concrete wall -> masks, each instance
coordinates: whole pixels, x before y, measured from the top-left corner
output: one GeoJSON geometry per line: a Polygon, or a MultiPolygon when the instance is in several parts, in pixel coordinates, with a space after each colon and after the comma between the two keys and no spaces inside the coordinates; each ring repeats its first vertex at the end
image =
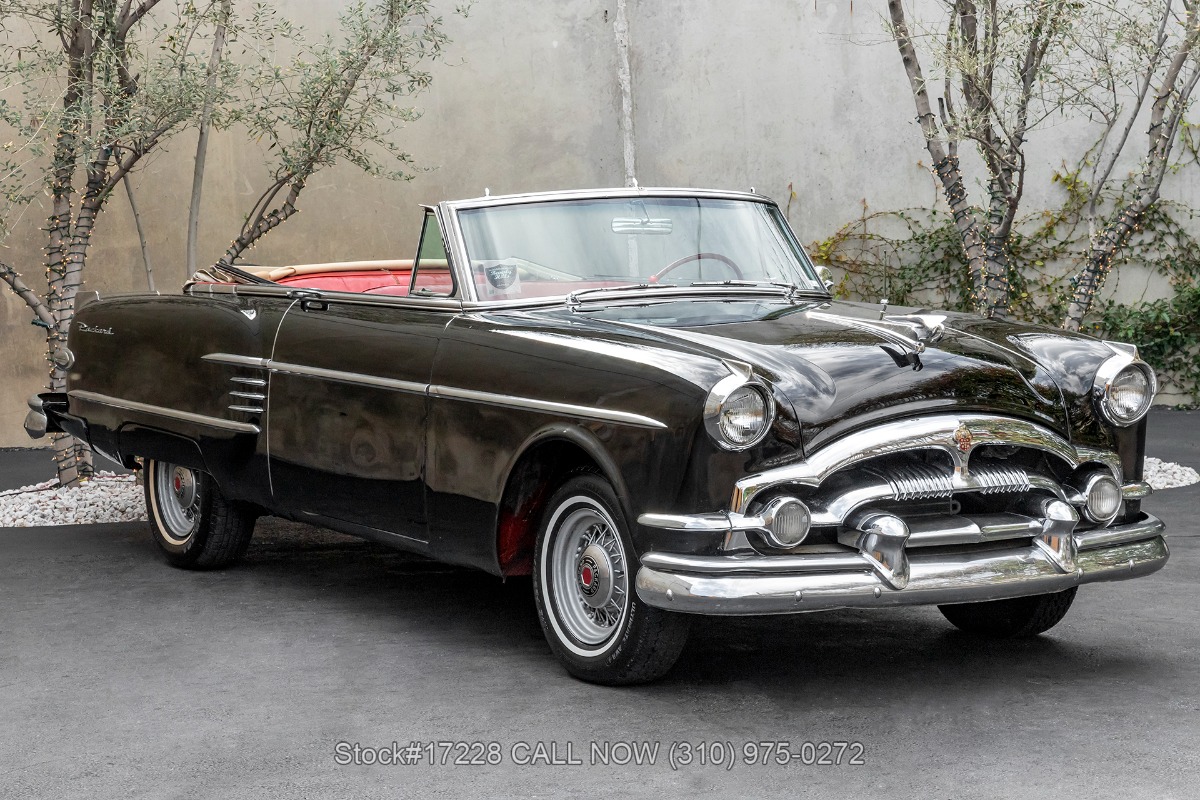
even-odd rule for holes
{"type": "MultiPolygon", "coordinates": [[[[936,198],[899,57],[884,32],[881,4],[839,0],[628,0],[637,169],[640,185],[679,185],[758,190],[786,203],[789,182],[799,194],[789,216],[803,242],[827,236],[860,212],[864,198],[876,210],[930,204],[936,198]]],[[[251,255],[259,263],[409,256],[416,244],[419,203],[491,193],[619,185],[623,174],[614,0],[558,0],[534,4],[477,0],[468,19],[454,16],[447,0],[448,62],[435,66],[433,88],[416,100],[425,115],[403,132],[403,145],[427,171],[404,183],[377,182],[347,167],[318,173],[301,198],[302,213],[268,236],[251,255]]],[[[134,176],[160,290],[175,292],[183,280],[186,217],[195,137],[181,135],[134,176]]],[[[260,152],[232,132],[212,137],[201,224],[200,262],[211,263],[224,249],[266,180],[260,152]]],[[[21,300],[0,287],[0,447],[28,445],[21,427],[25,397],[39,390],[44,379],[43,338],[21,300]]],[[[101,216],[88,266],[87,287],[106,293],[146,288],[128,200],[118,192],[101,216]]],[[[1033,138],[1028,209],[1049,201],[1049,171],[1078,151],[1088,132],[1059,128],[1033,138]]],[[[45,208],[34,206],[17,223],[0,256],[38,283],[45,208]]],[[[344,0],[279,0],[280,11],[317,32],[332,29],[344,0]]],[[[1137,297],[1146,279],[1130,275],[1122,288],[1137,297]]]]}

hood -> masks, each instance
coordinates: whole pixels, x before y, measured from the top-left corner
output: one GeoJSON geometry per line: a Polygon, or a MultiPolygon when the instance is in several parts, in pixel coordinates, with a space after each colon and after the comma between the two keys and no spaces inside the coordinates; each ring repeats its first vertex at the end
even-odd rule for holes
{"type": "MultiPolygon", "coordinates": [[[[634,305],[613,305],[578,311],[534,312],[555,316],[568,313],[576,330],[583,319],[591,320],[596,335],[602,336],[604,329],[620,328],[623,335],[634,333],[663,345],[748,363],[790,403],[800,424],[806,447],[814,447],[851,429],[913,414],[961,411],[998,412],[1039,422],[1070,438],[1066,408],[1058,385],[1044,367],[1003,339],[967,331],[978,318],[968,315],[946,314],[943,335],[917,356],[895,338],[861,325],[879,319],[879,306],[828,301],[798,305],[773,301],[692,300],[634,305]]],[[[889,314],[904,314],[907,309],[892,309],[889,314]]]]}

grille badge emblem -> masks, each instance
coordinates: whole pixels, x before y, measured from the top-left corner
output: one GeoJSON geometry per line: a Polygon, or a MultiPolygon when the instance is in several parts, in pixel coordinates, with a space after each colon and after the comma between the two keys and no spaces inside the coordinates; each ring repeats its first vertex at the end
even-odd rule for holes
{"type": "Polygon", "coordinates": [[[953,434],[953,438],[956,443],[958,449],[963,452],[967,452],[971,449],[973,441],[972,433],[966,425],[960,424],[953,434]]]}

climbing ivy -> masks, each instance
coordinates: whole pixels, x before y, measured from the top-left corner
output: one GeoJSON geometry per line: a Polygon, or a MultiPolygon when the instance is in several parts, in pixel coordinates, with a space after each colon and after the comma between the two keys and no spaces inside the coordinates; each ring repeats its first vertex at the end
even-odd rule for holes
{"type": "MultiPolygon", "coordinates": [[[[1119,304],[1109,299],[1096,304],[1085,326],[1086,333],[1138,344],[1143,358],[1156,369],[1162,386],[1175,388],[1200,404],[1200,242],[1191,232],[1197,211],[1182,204],[1161,200],[1148,210],[1137,232],[1120,253],[1109,281],[1120,281],[1123,267],[1138,264],[1165,278],[1174,291],[1172,297],[1119,304]]],[[[873,212],[864,201],[861,215],[828,238],[811,243],[810,252],[816,261],[841,270],[844,274],[834,291],[841,297],[873,301],[885,298],[895,305],[924,305],[969,312],[971,281],[958,232],[948,213],[926,207],[873,212]]],[[[1065,318],[1079,264],[1083,263],[1090,244],[1084,212],[1089,189],[1076,171],[1062,171],[1052,176],[1063,197],[1060,206],[1025,216],[1014,227],[1010,248],[1010,317],[1058,327],[1065,318]]],[[[1120,203],[1120,194],[1108,200],[1120,203]]]]}

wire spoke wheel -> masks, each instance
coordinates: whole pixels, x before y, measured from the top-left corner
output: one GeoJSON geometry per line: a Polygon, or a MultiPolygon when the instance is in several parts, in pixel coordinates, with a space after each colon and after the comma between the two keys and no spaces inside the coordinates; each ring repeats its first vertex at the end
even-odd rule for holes
{"type": "Polygon", "coordinates": [[[580,494],[562,504],[551,523],[552,540],[546,572],[549,593],[554,615],[570,638],[586,649],[600,649],[614,637],[627,611],[629,602],[629,570],[624,546],[615,524],[606,510],[592,498],[580,494]]]}

